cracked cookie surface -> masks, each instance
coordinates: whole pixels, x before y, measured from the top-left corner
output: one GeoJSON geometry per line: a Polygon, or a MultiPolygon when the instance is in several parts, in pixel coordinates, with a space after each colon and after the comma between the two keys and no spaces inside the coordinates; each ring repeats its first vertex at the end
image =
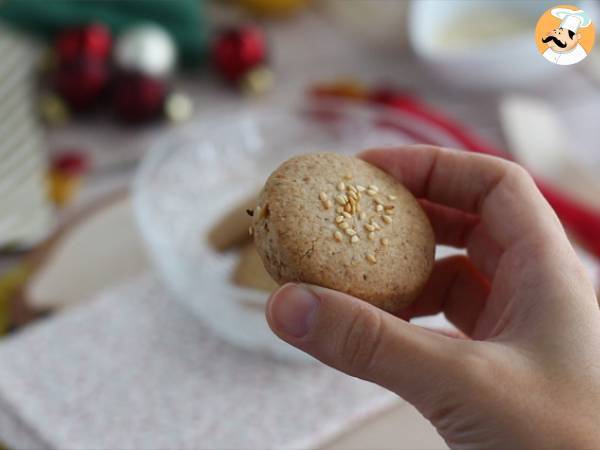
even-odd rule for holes
{"type": "Polygon", "coordinates": [[[252,233],[259,253],[267,271],[280,284],[292,281],[314,284],[342,291],[363,299],[392,313],[397,312],[410,304],[421,291],[431,272],[434,260],[435,242],[431,225],[416,199],[399,182],[383,171],[359,159],[332,153],[317,153],[294,157],[284,163],[272,173],[262,190],[252,218],[252,233]]]}

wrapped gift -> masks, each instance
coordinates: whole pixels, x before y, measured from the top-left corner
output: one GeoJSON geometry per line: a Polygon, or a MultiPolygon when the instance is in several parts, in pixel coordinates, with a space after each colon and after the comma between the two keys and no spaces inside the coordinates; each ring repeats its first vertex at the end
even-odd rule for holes
{"type": "Polygon", "coordinates": [[[30,246],[45,237],[52,222],[50,205],[47,199],[45,179],[46,167],[42,130],[37,119],[35,107],[35,69],[39,56],[39,48],[23,36],[13,31],[0,23],[0,110],[0,248],[8,245],[20,247],[30,246]]]}

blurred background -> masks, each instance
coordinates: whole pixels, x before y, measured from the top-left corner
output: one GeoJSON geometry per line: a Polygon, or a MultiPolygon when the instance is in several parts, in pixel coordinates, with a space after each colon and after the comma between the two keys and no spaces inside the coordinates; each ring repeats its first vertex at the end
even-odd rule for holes
{"type": "MultiPolygon", "coordinates": [[[[566,227],[596,283],[600,241],[600,50],[594,48],[585,60],[573,66],[553,66],[537,52],[534,31],[538,18],[555,3],[543,1],[379,0],[210,0],[67,1],[0,0],[0,445],[15,448],[446,448],[434,429],[409,406],[375,386],[347,378],[317,364],[272,337],[263,320],[264,300],[274,286],[248,242],[246,208],[252,208],[257,190],[275,165],[296,153],[323,150],[353,153],[367,147],[423,142],[514,159],[530,171],[566,227]]],[[[600,1],[584,0],[576,5],[600,21],[600,1]]],[[[441,316],[424,320],[430,326],[449,327],[441,316]]],[[[439,248],[438,255],[457,250],[439,248]]]]}

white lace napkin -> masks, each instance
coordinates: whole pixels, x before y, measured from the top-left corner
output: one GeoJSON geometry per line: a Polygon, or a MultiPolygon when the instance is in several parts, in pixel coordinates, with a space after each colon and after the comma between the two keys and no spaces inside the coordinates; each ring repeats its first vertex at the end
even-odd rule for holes
{"type": "Polygon", "coordinates": [[[219,339],[167,293],[153,275],[146,275],[100,294],[94,301],[35,326],[0,344],[0,437],[10,448],[81,449],[129,448],[142,449],[186,448],[247,449],[313,448],[357,421],[393,403],[397,397],[377,386],[346,376],[320,364],[291,365],[276,362],[270,358],[237,349],[219,339]]]}

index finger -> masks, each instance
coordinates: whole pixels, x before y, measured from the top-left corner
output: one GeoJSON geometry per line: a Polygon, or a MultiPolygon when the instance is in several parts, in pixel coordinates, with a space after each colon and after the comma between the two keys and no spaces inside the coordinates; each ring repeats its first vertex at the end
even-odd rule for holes
{"type": "Polygon", "coordinates": [[[411,145],[395,149],[381,149],[367,151],[361,154],[361,158],[389,173],[400,181],[417,197],[479,215],[482,222],[489,231],[491,236],[503,247],[507,247],[524,238],[547,233],[555,235],[562,232],[562,227],[551,207],[546,201],[527,172],[517,164],[496,157],[424,145],[411,145]]]}

